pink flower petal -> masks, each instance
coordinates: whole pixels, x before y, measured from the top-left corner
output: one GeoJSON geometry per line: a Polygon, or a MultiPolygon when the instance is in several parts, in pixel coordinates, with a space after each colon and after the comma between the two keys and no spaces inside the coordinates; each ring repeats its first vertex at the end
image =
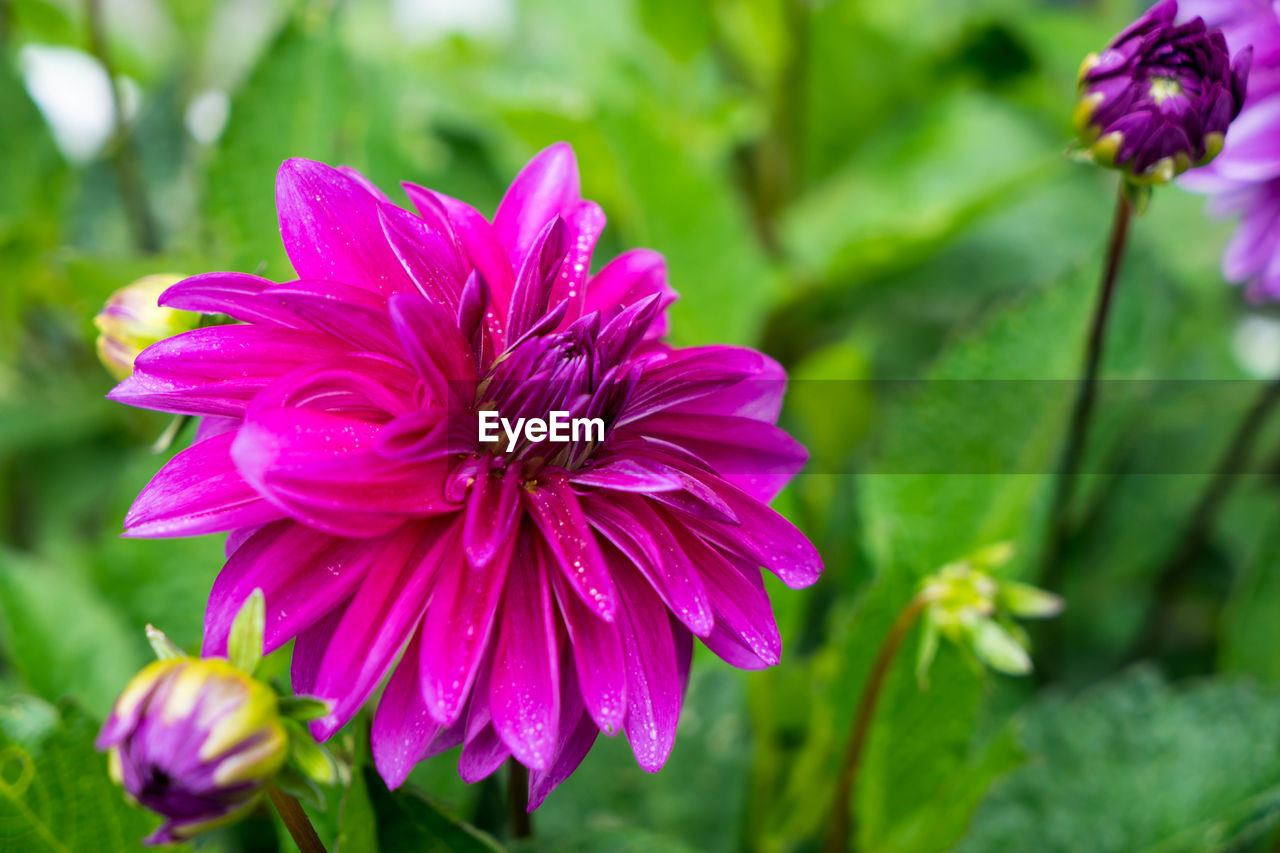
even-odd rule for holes
{"type": "Polygon", "coordinates": [[[523,490],[522,497],[526,507],[548,544],[551,555],[575,592],[592,611],[607,621],[612,621],[616,606],[616,590],[600,552],[596,539],[578,501],[563,475],[553,474],[539,479],[536,487],[523,490]]]}
{"type": "Polygon", "coordinates": [[[514,757],[530,768],[545,769],[551,762],[557,737],[560,694],[557,638],[547,568],[530,538],[533,534],[522,532],[508,578],[502,606],[502,616],[491,673],[490,702],[493,726],[514,757]]]}
{"type": "Polygon", "coordinates": [[[276,200],[282,238],[291,263],[300,278],[339,282],[387,294],[414,289],[413,284],[384,236],[378,216],[379,199],[359,181],[331,167],[309,160],[296,158],[285,161],[277,175],[276,200]]]}
{"type": "Polygon", "coordinates": [[[235,433],[225,433],[193,445],[175,456],[156,474],[139,495],[123,521],[127,535],[133,537],[163,537],[186,536],[225,531],[261,524],[280,518],[281,511],[263,499],[235,469],[229,452],[235,433]]]}
{"type": "Polygon", "coordinates": [[[493,228],[513,268],[520,267],[543,228],[556,216],[566,216],[580,199],[580,186],[576,159],[571,145],[561,142],[550,146],[537,154],[515,178],[498,207],[493,220],[493,228]]]}

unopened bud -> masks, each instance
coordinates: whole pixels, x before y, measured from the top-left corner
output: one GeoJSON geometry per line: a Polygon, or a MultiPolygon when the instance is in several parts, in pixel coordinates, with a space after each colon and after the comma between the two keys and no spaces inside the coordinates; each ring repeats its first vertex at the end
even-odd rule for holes
{"type": "Polygon", "coordinates": [[[103,308],[95,317],[94,322],[100,333],[97,342],[98,355],[103,364],[116,379],[123,380],[132,373],[135,359],[142,350],[159,341],[196,328],[200,321],[200,314],[160,306],[157,301],[163,292],[184,277],[166,274],[146,276],[113,293],[103,308]]]}

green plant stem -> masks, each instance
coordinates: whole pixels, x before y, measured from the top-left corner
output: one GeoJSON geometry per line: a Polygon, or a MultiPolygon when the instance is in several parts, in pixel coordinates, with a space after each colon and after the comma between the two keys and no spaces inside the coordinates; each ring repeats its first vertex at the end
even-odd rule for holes
{"type": "Polygon", "coordinates": [[[1158,650],[1162,636],[1159,605],[1169,602],[1185,582],[1235,484],[1246,469],[1265,426],[1280,402],[1280,379],[1273,379],[1266,383],[1240,422],[1221,456],[1214,472],[1188,517],[1175,546],[1157,578],[1151,607],[1145,624],[1131,652],[1131,658],[1146,657],[1158,650]]]}
{"type": "Polygon", "coordinates": [[[111,161],[136,248],[143,252],[154,253],[160,249],[158,231],[147,197],[140,164],[131,139],[129,126],[124,114],[123,97],[110,52],[103,17],[102,0],[85,0],[91,51],[102,67],[108,78],[111,95],[114,128],[111,144],[111,161]]]}
{"type": "Polygon", "coordinates": [[[528,769],[512,757],[508,762],[508,800],[510,831],[512,839],[523,839],[532,837],[533,833],[532,817],[528,811],[528,769]]]}
{"type": "Polygon", "coordinates": [[[1125,252],[1133,208],[1122,179],[1119,187],[1108,247],[1099,285],[1099,293],[1090,327],[1083,369],[1076,396],[1053,495],[1050,538],[1042,580],[1045,586],[1052,589],[1058,585],[1065,544],[1070,532],[1070,506],[1096,402],[1098,381],[1106,336],[1120,270],[1125,252]]]}
{"type": "Polygon", "coordinates": [[[929,601],[925,593],[918,593],[903,606],[886,633],[864,684],[850,732],[837,783],[823,848],[824,853],[844,853],[848,848],[856,826],[854,803],[858,771],[877,705],[889,670],[904,640],[929,601]]]}
{"type": "Polygon", "coordinates": [[[300,803],[292,796],[273,786],[268,789],[268,796],[301,853],[326,853],[325,848],[300,803]]]}

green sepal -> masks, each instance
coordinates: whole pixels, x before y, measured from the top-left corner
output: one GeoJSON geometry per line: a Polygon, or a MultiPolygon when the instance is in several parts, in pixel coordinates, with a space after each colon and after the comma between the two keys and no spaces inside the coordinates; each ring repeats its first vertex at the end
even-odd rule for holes
{"type": "Polygon", "coordinates": [[[972,650],[975,656],[991,669],[1011,675],[1026,675],[1033,669],[1030,656],[1014,635],[996,621],[989,619],[981,619],[972,626],[971,637],[972,650]]]}
{"type": "Polygon", "coordinates": [[[1140,183],[1126,176],[1122,183],[1122,192],[1133,209],[1135,215],[1141,215],[1147,210],[1152,194],[1152,185],[1148,183],[1140,183]]]}
{"type": "Polygon", "coordinates": [[[263,638],[265,627],[265,597],[263,591],[259,588],[253,591],[241,607],[232,625],[228,640],[228,658],[232,664],[245,673],[251,675],[255,672],[262,658],[263,638]]]}
{"type": "Polygon", "coordinates": [[[147,639],[158,660],[167,660],[178,659],[187,657],[183,650],[175,644],[161,631],[148,623],[145,629],[147,639]]]}
{"type": "Polygon", "coordinates": [[[323,792],[318,785],[291,765],[286,764],[278,773],[274,780],[274,785],[297,799],[303,804],[311,807],[319,811],[326,811],[327,805],[323,792]]]}
{"type": "Polygon", "coordinates": [[[288,696],[279,698],[279,710],[281,715],[299,721],[309,721],[322,718],[330,713],[330,706],[328,702],[309,696],[288,696]]]}
{"type": "Polygon", "coordinates": [[[289,751],[287,763],[305,777],[318,784],[331,785],[337,781],[339,775],[336,762],[326,748],[317,743],[303,724],[293,719],[285,719],[284,723],[289,735],[289,751]]]}
{"type": "Polygon", "coordinates": [[[1000,582],[997,594],[997,603],[1000,608],[1019,618],[1030,619],[1052,618],[1060,614],[1064,608],[1064,600],[1056,595],[1027,584],[1010,581],[1000,582]]]}

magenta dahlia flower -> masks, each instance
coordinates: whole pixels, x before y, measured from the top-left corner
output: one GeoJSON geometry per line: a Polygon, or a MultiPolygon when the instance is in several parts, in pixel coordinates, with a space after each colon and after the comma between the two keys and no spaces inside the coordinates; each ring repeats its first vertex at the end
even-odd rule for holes
{"type": "Polygon", "coordinates": [[[577,767],[598,734],[625,731],[640,766],[657,771],[672,749],[695,637],[735,667],[761,668],[778,662],[781,645],[760,571],[763,566],[792,588],[813,584],[823,566],[812,544],[766,504],[804,463],[805,450],[776,425],[785,382],[781,367],[754,350],[725,346],[673,349],[662,343],[671,292],[659,254],[630,250],[588,276],[592,250],[606,219],[598,205],[581,198],[573,149],[561,143],[541,152],[517,177],[490,222],[461,201],[406,183],[416,214],[394,205],[357,173],[304,160],[288,160],[278,173],[277,202],[284,243],[299,280],[281,284],[239,273],[210,273],[178,282],[161,300],[171,307],[228,314],[243,323],[199,329],[150,346],[110,398],[137,406],[206,417],[194,445],[171,460],[145,488],[126,518],[127,535],[161,537],[230,531],[227,563],[214,584],[206,614],[204,654],[224,655],[230,622],[255,587],[266,592],[266,650],[294,639],[292,687],[331,702],[332,713],[312,726],[325,739],[351,718],[390,671],[371,732],[375,764],[391,786],[400,784],[417,761],[461,743],[460,773],[468,782],[486,777],[510,756],[529,767],[531,808],[577,767]]]}
{"type": "Polygon", "coordinates": [[[1208,27],[1198,16],[1177,24],[1178,2],[1163,0],[1114,38],[1102,52],[1088,56],[1080,69],[1080,99],[1073,121],[1090,158],[1101,164],[1122,169],[1132,180],[1143,183],[1164,183],[1186,170],[1212,160],[1221,147],[1229,125],[1241,110],[1251,61],[1247,48],[1232,57],[1222,33],[1208,27]]]}
{"type": "Polygon", "coordinates": [[[1280,4],[1270,0],[1184,0],[1183,13],[1201,15],[1212,26],[1221,27],[1232,51],[1252,46],[1254,58],[1244,110],[1233,125],[1220,155],[1207,167],[1185,175],[1180,183],[1191,190],[1212,195],[1210,211],[1218,216],[1238,216],[1241,221],[1223,258],[1223,273],[1230,282],[1246,284],[1252,299],[1280,299],[1280,4]]]}

